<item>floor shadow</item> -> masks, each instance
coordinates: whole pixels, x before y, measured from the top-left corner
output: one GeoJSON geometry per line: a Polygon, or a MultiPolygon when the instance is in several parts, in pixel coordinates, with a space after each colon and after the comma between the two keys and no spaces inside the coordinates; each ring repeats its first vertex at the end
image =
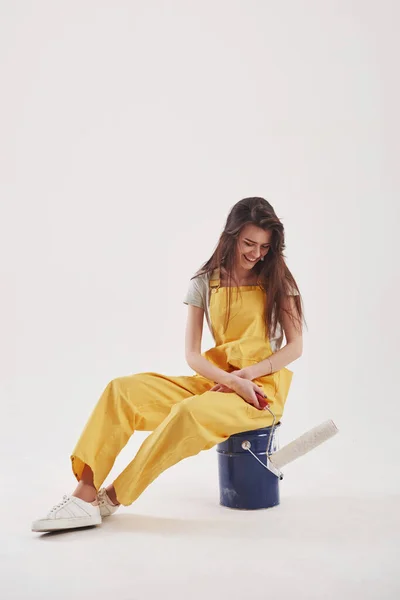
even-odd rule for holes
{"type": "Polygon", "coordinates": [[[246,529],[244,523],[235,523],[233,527],[229,527],[226,521],[222,522],[215,520],[184,518],[173,518],[134,514],[119,514],[103,521],[103,527],[109,531],[128,534],[137,533],[160,536],[166,536],[170,537],[176,535],[180,537],[185,536],[214,536],[223,537],[236,536],[239,532],[244,536],[246,529]]]}
{"type": "MultiPolygon", "coordinates": [[[[400,534],[399,497],[291,497],[285,499],[280,505],[269,509],[245,511],[218,507],[212,506],[213,514],[212,518],[204,518],[204,504],[200,518],[183,518],[137,514],[130,512],[121,512],[104,519],[101,526],[81,528],[94,530],[102,536],[115,534],[122,535],[143,534],[161,537],[165,536],[221,538],[238,538],[246,540],[265,539],[276,542],[303,539],[318,542],[328,538],[338,542],[348,540],[349,531],[360,541],[387,539],[400,534]]],[[[81,530],[77,528],[68,530],[42,533],[38,539],[49,540],[71,535],[81,530]]]]}
{"type": "Polygon", "coordinates": [[[38,534],[38,539],[43,540],[47,540],[58,537],[70,535],[79,531],[88,530],[95,530],[100,528],[102,526],[94,525],[90,526],[73,528],[62,530],[58,530],[47,532],[32,532],[38,534]]]}
{"type": "Polygon", "coordinates": [[[221,514],[212,518],[172,518],[126,513],[117,514],[103,521],[103,526],[109,532],[128,533],[143,533],[160,536],[187,536],[252,539],[261,537],[276,540],[296,540],[301,536],[306,539],[318,541],[327,536],[333,541],[346,541],[350,529],[359,540],[386,537],[400,534],[399,497],[330,497],[324,498],[292,497],[286,499],[278,506],[269,509],[245,511],[221,507],[221,514]]]}

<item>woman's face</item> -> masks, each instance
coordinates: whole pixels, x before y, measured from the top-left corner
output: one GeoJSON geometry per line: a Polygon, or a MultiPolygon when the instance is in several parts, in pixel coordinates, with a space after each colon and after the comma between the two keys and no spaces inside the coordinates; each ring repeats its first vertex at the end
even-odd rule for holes
{"type": "Polygon", "coordinates": [[[251,270],[268,252],[270,248],[270,244],[272,233],[271,231],[266,231],[255,225],[251,224],[247,224],[241,231],[238,238],[236,253],[236,259],[239,265],[248,270],[251,270]]]}

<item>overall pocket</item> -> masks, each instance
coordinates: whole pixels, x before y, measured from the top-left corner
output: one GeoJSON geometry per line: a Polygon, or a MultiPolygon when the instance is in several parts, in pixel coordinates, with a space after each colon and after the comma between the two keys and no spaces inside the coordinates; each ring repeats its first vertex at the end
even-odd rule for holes
{"type": "Polygon", "coordinates": [[[240,369],[257,363],[269,357],[272,353],[269,345],[264,338],[261,338],[248,337],[250,338],[243,338],[227,345],[226,350],[226,356],[228,364],[235,368],[240,369]]]}

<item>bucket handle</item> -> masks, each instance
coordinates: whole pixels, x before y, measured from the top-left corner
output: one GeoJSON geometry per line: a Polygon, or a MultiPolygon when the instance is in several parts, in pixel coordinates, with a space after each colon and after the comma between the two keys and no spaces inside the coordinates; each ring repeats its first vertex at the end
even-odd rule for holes
{"type": "Polygon", "coordinates": [[[271,409],[268,406],[264,409],[269,411],[273,418],[273,420],[268,440],[266,453],[267,459],[267,464],[264,464],[254,453],[251,449],[251,442],[248,440],[243,441],[241,445],[243,449],[247,450],[263,467],[271,472],[281,480],[283,479],[283,473],[273,465],[269,459],[270,453],[270,448],[273,435],[275,431],[275,425],[276,419],[275,415],[271,409]]]}

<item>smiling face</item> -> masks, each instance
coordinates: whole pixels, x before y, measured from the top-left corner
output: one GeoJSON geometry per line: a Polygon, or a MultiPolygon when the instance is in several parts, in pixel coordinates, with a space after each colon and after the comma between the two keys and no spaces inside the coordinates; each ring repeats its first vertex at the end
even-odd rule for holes
{"type": "Polygon", "coordinates": [[[270,248],[270,244],[272,235],[272,231],[266,231],[255,225],[251,224],[247,224],[242,229],[239,235],[236,250],[236,263],[247,270],[251,270],[268,252],[270,248]]]}

